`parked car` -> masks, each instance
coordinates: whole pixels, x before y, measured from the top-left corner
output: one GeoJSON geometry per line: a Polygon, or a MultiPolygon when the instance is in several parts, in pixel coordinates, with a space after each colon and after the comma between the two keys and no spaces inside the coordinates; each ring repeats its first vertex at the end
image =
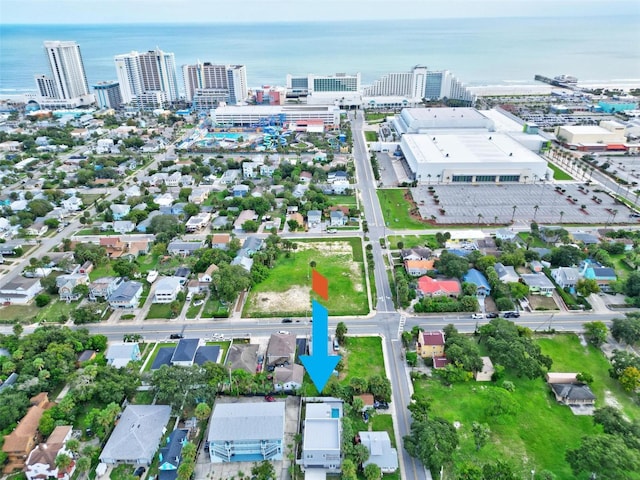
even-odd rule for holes
{"type": "Polygon", "coordinates": [[[389,406],[387,402],[381,401],[374,401],[374,408],[376,409],[380,409],[385,410],[389,408],[389,406]]]}
{"type": "Polygon", "coordinates": [[[274,396],[268,395],[264,397],[267,402],[274,402],[275,400],[274,396]]]}
{"type": "Polygon", "coordinates": [[[146,468],[141,466],[134,471],[134,476],[139,477],[141,477],[144,473],[146,470],[146,468]]]}
{"type": "Polygon", "coordinates": [[[285,330],[280,330],[282,331],[278,331],[279,334],[288,335],[290,334],[290,332],[285,330]]]}
{"type": "Polygon", "coordinates": [[[480,319],[484,318],[484,315],[481,313],[475,313],[470,317],[473,319],[480,319]]]}
{"type": "Polygon", "coordinates": [[[362,412],[362,417],[364,422],[367,423],[369,419],[369,413],[368,415],[367,411],[363,411],[365,412],[362,412]]]}
{"type": "Polygon", "coordinates": [[[175,333],[170,335],[170,339],[183,339],[184,337],[184,335],[183,334],[175,333]]]}
{"type": "Polygon", "coordinates": [[[486,313],[485,317],[488,318],[498,318],[498,313],[492,312],[488,312],[490,313],[486,313]]]}
{"type": "Polygon", "coordinates": [[[193,302],[193,306],[199,306],[204,304],[206,302],[203,300],[197,300],[193,302]]]}

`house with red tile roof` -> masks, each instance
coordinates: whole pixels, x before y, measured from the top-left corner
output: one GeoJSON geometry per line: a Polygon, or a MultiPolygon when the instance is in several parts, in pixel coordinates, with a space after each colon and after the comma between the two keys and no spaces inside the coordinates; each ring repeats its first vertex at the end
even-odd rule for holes
{"type": "Polygon", "coordinates": [[[418,279],[418,290],[421,295],[430,297],[443,295],[453,297],[458,297],[461,293],[461,283],[456,279],[434,279],[428,276],[424,276],[418,279]]]}

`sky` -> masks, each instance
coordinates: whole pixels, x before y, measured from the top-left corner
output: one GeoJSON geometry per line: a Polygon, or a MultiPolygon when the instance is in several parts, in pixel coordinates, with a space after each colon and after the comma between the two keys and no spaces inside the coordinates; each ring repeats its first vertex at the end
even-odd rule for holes
{"type": "Polygon", "coordinates": [[[284,22],[344,20],[384,20],[434,18],[464,18],[538,16],[553,17],[594,16],[627,13],[640,14],[640,0],[258,0],[21,0],[0,0],[0,24],[83,24],[106,23],[173,23],[284,22]]]}

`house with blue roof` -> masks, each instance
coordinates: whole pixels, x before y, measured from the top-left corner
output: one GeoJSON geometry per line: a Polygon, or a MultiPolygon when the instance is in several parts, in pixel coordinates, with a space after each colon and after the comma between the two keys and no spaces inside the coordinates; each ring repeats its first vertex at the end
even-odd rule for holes
{"type": "Polygon", "coordinates": [[[590,259],[586,259],[580,264],[579,271],[582,278],[595,280],[602,291],[611,291],[610,283],[617,281],[617,276],[615,270],[609,267],[605,267],[598,263],[590,259]]]}
{"type": "Polygon", "coordinates": [[[176,429],[167,437],[166,444],[159,449],[159,463],[158,467],[159,473],[159,480],[177,480],[177,471],[182,459],[182,448],[188,440],[188,430],[184,429],[176,429]]]}
{"type": "Polygon", "coordinates": [[[468,270],[463,279],[463,282],[471,283],[476,285],[476,295],[481,297],[490,296],[491,288],[486,278],[479,270],[473,268],[468,270]]]}

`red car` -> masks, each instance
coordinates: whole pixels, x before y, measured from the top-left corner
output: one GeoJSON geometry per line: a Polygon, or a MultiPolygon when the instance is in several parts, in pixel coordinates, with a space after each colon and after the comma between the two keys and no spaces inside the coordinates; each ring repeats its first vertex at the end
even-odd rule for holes
{"type": "Polygon", "coordinates": [[[267,402],[274,402],[275,400],[274,396],[268,395],[264,397],[267,402]]]}

